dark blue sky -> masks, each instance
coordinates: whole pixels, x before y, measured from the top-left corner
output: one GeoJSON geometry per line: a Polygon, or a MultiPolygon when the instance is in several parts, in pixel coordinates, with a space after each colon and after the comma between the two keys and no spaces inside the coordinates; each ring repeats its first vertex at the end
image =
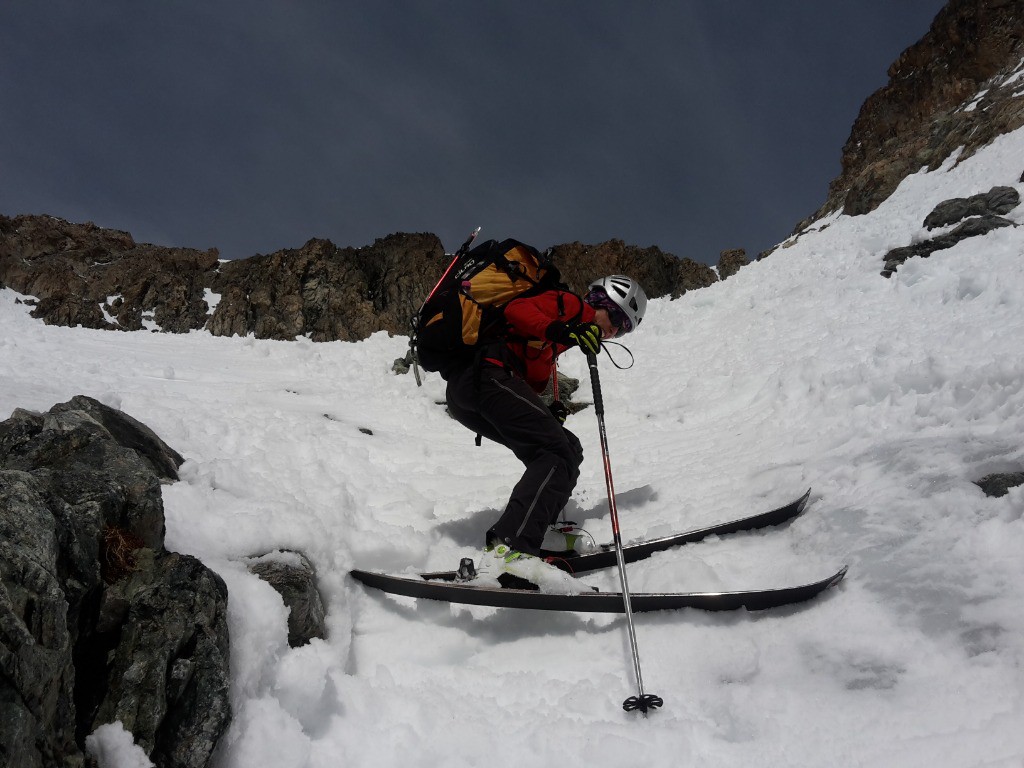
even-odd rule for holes
{"type": "Polygon", "coordinates": [[[340,246],[360,246],[395,231],[434,231],[451,251],[478,224],[486,237],[516,237],[541,247],[576,240],[592,244],[614,237],[713,264],[720,250],[742,246],[752,255],[777,243],[824,201],[828,182],[838,174],[841,148],[864,99],[887,82],[886,70],[902,50],[921,38],[944,3],[937,0],[604,2],[600,0],[379,2],[254,0],[243,2],[106,0],[7,0],[0,11],[0,214],[43,213],[130,231],[137,241],[200,248],[216,247],[229,259],[299,246],[311,237],[328,237],[340,246]]]}

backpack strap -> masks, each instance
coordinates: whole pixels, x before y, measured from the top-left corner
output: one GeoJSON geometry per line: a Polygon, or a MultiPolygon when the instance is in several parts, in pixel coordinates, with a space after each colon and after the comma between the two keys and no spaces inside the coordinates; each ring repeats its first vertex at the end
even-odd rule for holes
{"type": "MultiPolygon", "coordinates": [[[[582,319],[584,300],[574,294],[579,301],[579,309],[571,318],[567,317],[565,321],[566,325],[572,325],[578,323],[582,319]]],[[[566,314],[564,294],[569,291],[564,291],[559,286],[557,300],[558,312],[560,317],[566,314]]]]}

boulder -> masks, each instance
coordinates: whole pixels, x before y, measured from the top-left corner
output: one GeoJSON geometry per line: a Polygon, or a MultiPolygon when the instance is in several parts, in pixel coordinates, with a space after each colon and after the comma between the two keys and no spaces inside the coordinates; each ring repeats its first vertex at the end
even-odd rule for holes
{"type": "Polygon", "coordinates": [[[924,224],[929,230],[961,222],[952,231],[912,245],[895,248],[885,254],[882,275],[889,278],[908,258],[916,257],[927,258],[936,251],[950,248],[965,239],[986,234],[995,229],[1015,225],[1012,221],[999,215],[1009,212],[1019,205],[1020,197],[1015,189],[1008,187],[994,187],[990,191],[967,198],[954,198],[938,204],[924,220],[924,224]]]}
{"type": "Polygon", "coordinates": [[[285,605],[289,608],[288,629],[289,647],[298,647],[309,643],[312,638],[322,638],[326,637],[325,618],[325,609],[317,586],[315,569],[308,559],[300,553],[290,552],[275,552],[253,560],[248,566],[250,571],[269,583],[281,596],[285,605]]]}
{"type": "Polygon", "coordinates": [[[42,414],[19,409],[0,425],[0,671],[0,758],[5,766],[82,766],[84,740],[100,725],[120,719],[158,766],[199,767],[209,765],[218,738],[230,723],[225,583],[194,558],[165,551],[161,484],[173,480],[183,459],[138,420],[81,395],[42,414]]]}
{"type": "Polygon", "coordinates": [[[120,721],[158,766],[208,766],[218,741],[230,720],[229,691],[229,653],[226,608],[227,590],[223,580],[192,557],[140,547],[129,570],[105,584],[94,633],[80,656],[83,662],[91,649],[94,663],[106,671],[106,684],[95,686],[92,697],[79,703],[95,710],[91,717],[93,730],[97,725],[120,721]]]}
{"type": "Polygon", "coordinates": [[[994,217],[1007,214],[1020,204],[1020,195],[1013,187],[997,186],[987,192],[967,198],[956,198],[942,202],[925,218],[924,224],[929,230],[954,224],[972,216],[994,217]]]}
{"type": "MultiPolygon", "coordinates": [[[[0,469],[0,604],[0,762],[9,767],[82,766],[82,753],[76,741],[75,675],[73,656],[77,616],[71,612],[67,592],[57,566],[60,550],[75,545],[75,531],[62,528],[54,517],[53,502],[47,499],[47,485],[26,472],[0,469]]],[[[87,567],[67,567],[80,586],[76,593],[85,594],[99,582],[97,558],[83,558],[87,567]]]]}
{"type": "Polygon", "coordinates": [[[1010,488],[1016,487],[1024,485],[1024,472],[1012,472],[1008,473],[998,473],[987,475],[975,483],[982,489],[986,496],[993,497],[1000,497],[1004,496],[1008,493],[1010,488]]]}

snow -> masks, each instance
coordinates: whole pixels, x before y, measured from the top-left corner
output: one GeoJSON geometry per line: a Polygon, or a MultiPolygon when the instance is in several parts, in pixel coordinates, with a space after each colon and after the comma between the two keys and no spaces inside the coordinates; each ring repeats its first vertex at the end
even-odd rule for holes
{"type": "Polygon", "coordinates": [[[147,757],[144,750],[135,744],[131,733],[125,730],[123,725],[119,720],[114,723],[102,725],[86,738],[86,753],[95,760],[100,768],[152,768],[154,764],[147,757]]]}
{"type": "Polygon", "coordinates": [[[209,288],[204,288],[204,299],[208,309],[207,314],[212,316],[220,302],[222,295],[214,292],[209,288]]]}
{"type": "MultiPolygon", "coordinates": [[[[654,300],[642,330],[626,340],[637,359],[631,371],[601,364],[613,472],[624,539],[658,536],[773,508],[814,487],[808,511],[784,528],[738,534],[676,549],[628,567],[633,591],[734,590],[805,583],[850,564],[846,582],[812,603],[762,613],[685,611],[637,615],[637,638],[647,691],[662,695],[666,705],[646,718],[619,708],[636,687],[623,617],[514,611],[416,601],[369,591],[346,575],[354,567],[405,573],[454,567],[462,556],[477,556],[482,535],[518,478],[519,466],[503,448],[474,440],[443,413],[443,383],[431,374],[422,387],[390,370],[408,342],[381,333],[355,344],[51,328],[33,320],[12,290],[0,290],[0,418],[18,407],[43,410],[83,392],[144,421],[187,458],[179,482],[164,488],[168,548],[196,555],[223,576],[229,588],[234,720],[216,760],[219,767],[470,766],[493,760],[544,765],[1015,766],[1024,762],[1024,487],[987,499],[973,481],[1024,466],[1024,229],[1004,228],[904,264],[890,280],[879,275],[886,250],[933,236],[921,224],[936,203],[1006,185],[1022,190],[1024,131],[1016,131],[962,162],[910,176],[880,209],[861,218],[836,215],[724,282],[671,301],[654,300]],[[247,558],[299,550],[316,566],[328,612],[328,638],[295,650],[287,646],[286,610],[276,592],[244,569],[247,558]]],[[[610,539],[596,421],[590,408],[568,419],[589,453],[569,513],[602,540],[610,539]]],[[[561,368],[584,382],[577,399],[589,398],[584,358],[569,353],[561,368]]],[[[603,589],[616,588],[615,570],[585,578],[603,589]]],[[[144,764],[127,753],[106,758],[108,766],[144,764]]],[[[1008,217],[1024,224],[1024,205],[1008,217]]]]}
{"type": "Polygon", "coordinates": [[[105,321],[114,325],[119,325],[117,317],[109,312],[108,307],[112,307],[117,300],[124,298],[119,294],[114,294],[107,297],[105,302],[101,302],[99,306],[105,320],[105,321]]]}
{"type": "Polygon", "coordinates": [[[963,112],[971,112],[975,110],[978,105],[988,92],[988,89],[984,89],[979,92],[969,104],[963,108],[963,112]]]}

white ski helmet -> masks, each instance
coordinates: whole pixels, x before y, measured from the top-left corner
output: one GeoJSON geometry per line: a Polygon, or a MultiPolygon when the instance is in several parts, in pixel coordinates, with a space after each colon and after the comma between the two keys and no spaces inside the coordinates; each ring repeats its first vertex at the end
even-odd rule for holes
{"type": "Polygon", "coordinates": [[[596,308],[611,309],[614,316],[616,308],[621,314],[620,321],[617,325],[619,329],[617,336],[621,336],[637,328],[644,316],[647,304],[647,297],[641,286],[630,277],[623,275],[611,275],[592,282],[588,287],[588,293],[585,299],[587,303],[596,308]]]}

